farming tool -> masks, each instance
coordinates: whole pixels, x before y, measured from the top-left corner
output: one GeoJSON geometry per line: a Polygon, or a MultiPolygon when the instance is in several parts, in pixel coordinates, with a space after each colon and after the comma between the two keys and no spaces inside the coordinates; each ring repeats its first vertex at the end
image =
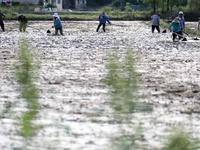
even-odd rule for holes
{"type": "Polygon", "coordinates": [[[200,17],[198,22],[197,29],[197,35],[195,39],[194,37],[194,40],[199,40],[197,37],[198,37],[200,26],[200,17]]]}
{"type": "Polygon", "coordinates": [[[172,32],[175,34],[182,37],[181,41],[187,41],[186,37],[175,32],[172,32]]]}
{"type": "MultiPolygon", "coordinates": [[[[47,33],[51,33],[50,28],[47,30],[47,33]]],[[[53,25],[52,28],[54,27],[53,25]]]]}
{"type": "Polygon", "coordinates": [[[123,27],[124,27],[124,25],[120,25],[114,24],[112,22],[111,26],[112,25],[123,27]]]}
{"type": "Polygon", "coordinates": [[[29,27],[40,31],[42,29],[40,29],[30,26],[27,25],[27,27],[29,27]]]}
{"type": "Polygon", "coordinates": [[[165,27],[160,24],[161,27],[165,29],[162,31],[162,33],[166,33],[167,31],[165,27]]]}

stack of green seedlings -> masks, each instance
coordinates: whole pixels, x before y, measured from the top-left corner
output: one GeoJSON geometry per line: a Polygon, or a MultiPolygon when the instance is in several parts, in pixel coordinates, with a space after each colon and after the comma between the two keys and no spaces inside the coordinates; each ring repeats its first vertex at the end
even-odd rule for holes
{"type": "Polygon", "coordinates": [[[103,82],[109,87],[110,99],[110,106],[113,110],[113,116],[116,122],[120,127],[120,135],[122,136],[116,137],[113,141],[113,149],[117,150],[121,150],[144,149],[143,145],[138,145],[136,141],[142,141],[143,139],[142,132],[142,128],[140,124],[140,121],[135,119],[135,121],[139,123],[133,123],[134,118],[133,117],[133,113],[138,113],[143,112],[152,111],[152,107],[145,103],[139,102],[138,89],[139,76],[135,69],[136,61],[133,50],[128,49],[125,53],[123,57],[118,57],[117,52],[113,52],[109,57],[106,66],[108,72],[103,82]],[[132,132],[127,131],[127,128],[132,131],[132,132]]]}
{"type": "Polygon", "coordinates": [[[18,60],[18,61],[15,66],[16,70],[16,78],[18,82],[20,85],[21,96],[27,104],[28,111],[23,115],[22,122],[22,128],[21,135],[26,138],[29,137],[34,136],[37,128],[32,122],[36,117],[37,114],[39,110],[38,96],[38,89],[36,85],[38,79],[39,69],[39,64],[35,58],[36,56],[35,52],[33,49],[29,48],[29,41],[25,38],[21,38],[19,41],[18,60]]]}

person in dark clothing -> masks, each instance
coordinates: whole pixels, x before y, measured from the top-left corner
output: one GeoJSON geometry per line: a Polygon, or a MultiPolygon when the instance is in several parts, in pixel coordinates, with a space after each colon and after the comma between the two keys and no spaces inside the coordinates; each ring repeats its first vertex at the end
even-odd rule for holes
{"type": "Polygon", "coordinates": [[[22,14],[21,14],[18,19],[19,23],[20,21],[19,29],[21,33],[22,31],[23,29],[23,32],[25,32],[27,24],[27,20],[25,16],[22,14]]]}
{"type": "Polygon", "coordinates": [[[3,13],[2,14],[0,9],[0,11],[0,24],[3,31],[4,32],[5,31],[4,26],[3,19],[5,19],[5,15],[3,13]]]}
{"type": "Polygon", "coordinates": [[[101,13],[98,19],[99,20],[99,24],[96,30],[97,33],[99,29],[103,24],[103,30],[105,33],[105,27],[106,21],[110,24],[111,24],[110,20],[107,18],[109,17],[107,17],[105,12],[102,12],[102,15],[101,13]]]}

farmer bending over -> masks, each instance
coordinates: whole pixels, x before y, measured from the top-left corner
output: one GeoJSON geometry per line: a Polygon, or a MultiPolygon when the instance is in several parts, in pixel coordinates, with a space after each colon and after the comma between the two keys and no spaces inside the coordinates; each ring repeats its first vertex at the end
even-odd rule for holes
{"type": "Polygon", "coordinates": [[[27,20],[25,16],[22,14],[21,14],[18,19],[19,23],[20,21],[19,29],[21,33],[22,31],[23,29],[23,32],[25,32],[27,24],[27,20]]]}
{"type": "Polygon", "coordinates": [[[53,18],[54,16],[54,26],[52,26],[52,28],[55,27],[55,34],[58,34],[58,30],[60,30],[60,34],[63,35],[62,24],[60,19],[58,15],[58,13],[54,13],[53,18]]]}
{"type": "Polygon", "coordinates": [[[162,15],[163,14],[159,13],[156,15],[151,16],[152,20],[153,18],[152,25],[152,33],[154,33],[155,27],[158,32],[159,33],[160,33],[160,29],[159,26],[160,22],[160,18],[162,15]]]}
{"type": "Polygon", "coordinates": [[[102,15],[101,13],[98,19],[99,20],[99,24],[96,30],[97,33],[99,29],[103,24],[103,30],[105,33],[105,27],[106,21],[110,24],[111,24],[110,20],[107,18],[109,17],[107,17],[105,12],[102,12],[102,15]]]}
{"type": "Polygon", "coordinates": [[[173,34],[172,32],[173,37],[173,41],[175,41],[175,39],[178,33],[179,39],[179,40],[183,37],[180,35],[183,35],[181,30],[181,26],[180,22],[179,17],[176,17],[169,26],[170,33],[171,31],[171,26],[173,26],[173,34]]]}
{"type": "Polygon", "coordinates": [[[178,16],[181,24],[181,30],[183,31],[185,28],[185,20],[184,15],[182,11],[180,11],[178,16]]]}
{"type": "Polygon", "coordinates": [[[0,24],[3,31],[4,32],[5,31],[4,26],[3,19],[5,19],[5,15],[3,13],[2,14],[0,9],[0,11],[0,24]]]}

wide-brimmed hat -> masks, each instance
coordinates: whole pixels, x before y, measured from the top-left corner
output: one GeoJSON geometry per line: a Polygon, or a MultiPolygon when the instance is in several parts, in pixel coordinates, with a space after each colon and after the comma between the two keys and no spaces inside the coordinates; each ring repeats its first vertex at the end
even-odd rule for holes
{"type": "Polygon", "coordinates": [[[182,10],[181,12],[180,10],[179,15],[182,14],[183,15],[184,14],[182,10]]]}
{"type": "Polygon", "coordinates": [[[53,17],[57,17],[58,19],[58,16],[59,18],[58,13],[54,13],[53,17]]]}
{"type": "Polygon", "coordinates": [[[176,17],[172,22],[176,23],[180,23],[179,17],[176,17]]]}
{"type": "Polygon", "coordinates": [[[156,15],[162,16],[162,13],[160,12],[156,15]]]}
{"type": "Polygon", "coordinates": [[[102,12],[102,16],[105,17],[106,15],[106,13],[104,12],[102,12]]]}

